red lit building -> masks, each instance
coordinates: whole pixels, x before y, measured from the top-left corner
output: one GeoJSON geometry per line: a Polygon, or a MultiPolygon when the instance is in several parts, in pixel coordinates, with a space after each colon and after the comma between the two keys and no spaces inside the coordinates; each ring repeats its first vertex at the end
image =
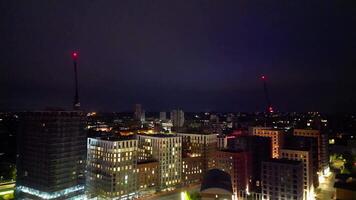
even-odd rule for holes
{"type": "Polygon", "coordinates": [[[224,150],[222,151],[217,151],[214,156],[214,160],[213,165],[214,168],[220,169],[230,174],[231,178],[234,195],[237,195],[239,190],[248,190],[250,186],[249,185],[249,178],[251,174],[251,156],[249,152],[243,151],[238,151],[224,150]]]}

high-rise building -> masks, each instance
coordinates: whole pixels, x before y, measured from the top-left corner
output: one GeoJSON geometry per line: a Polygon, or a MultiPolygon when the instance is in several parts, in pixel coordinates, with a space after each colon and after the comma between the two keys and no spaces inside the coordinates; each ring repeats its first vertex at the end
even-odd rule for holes
{"type": "Polygon", "coordinates": [[[134,109],[134,119],[137,120],[141,121],[145,121],[145,111],[143,109],[141,104],[135,104],[134,109]]]}
{"type": "Polygon", "coordinates": [[[272,157],[275,158],[279,158],[280,153],[280,149],[282,148],[284,140],[283,139],[284,134],[282,130],[270,128],[271,127],[254,127],[250,128],[250,133],[253,135],[264,137],[268,137],[271,138],[272,144],[272,157]]]}
{"type": "Polygon", "coordinates": [[[131,199],[137,196],[137,144],[137,140],[133,138],[107,137],[100,138],[88,138],[87,149],[87,194],[88,198],[111,199],[131,199]]]}
{"type": "Polygon", "coordinates": [[[166,114],[166,112],[160,112],[159,120],[160,119],[162,121],[166,120],[167,119],[166,114]]]}
{"type": "Polygon", "coordinates": [[[182,133],[177,133],[178,136],[182,137],[182,155],[183,163],[182,176],[182,180],[184,184],[189,184],[195,182],[201,181],[203,174],[207,171],[213,160],[212,160],[214,153],[216,149],[217,142],[215,134],[204,134],[182,133]]]}
{"type": "Polygon", "coordinates": [[[271,138],[267,137],[239,135],[237,136],[229,136],[227,139],[227,149],[230,151],[245,151],[250,153],[251,157],[251,172],[250,183],[249,193],[253,192],[260,193],[261,191],[261,167],[262,161],[268,160],[272,158],[270,149],[272,148],[271,142],[271,138]]]}
{"type": "Polygon", "coordinates": [[[36,112],[28,112],[24,113],[18,139],[17,181],[17,199],[59,199],[82,198],[84,194],[84,184],[85,180],[84,173],[86,158],[86,132],[84,131],[85,119],[83,112],[77,111],[40,111],[36,112]]]}
{"type": "Polygon", "coordinates": [[[214,160],[212,168],[216,168],[226,172],[231,175],[232,186],[234,195],[236,198],[240,190],[249,190],[249,178],[251,174],[251,156],[249,152],[239,150],[239,151],[222,150],[215,153],[214,160]]]}
{"type": "Polygon", "coordinates": [[[282,149],[281,152],[281,158],[285,158],[285,159],[301,161],[303,164],[303,199],[305,200],[309,200],[314,198],[314,194],[313,175],[313,163],[311,153],[312,152],[308,149],[297,149],[289,148],[287,149],[282,149]]]}
{"type": "Polygon", "coordinates": [[[309,137],[290,135],[286,135],[284,138],[284,145],[283,149],[304,149],[309,151],[311,159],[312,164],[312,173],[313,179],[312,177],[314,189],[315,188],[317,188],[319,184],[318,175],[318,170],[319,172],[318,165],[319,167],[318,160],[318,145],[317,138],[313,137],[309,137]]]}
{"type": "Polygon", "coordinates": [[[297,161],[285,159],[272,159],[268,161],[263,161],[262,166],[262,196],[263,200],[277,199],[281,199],[285,200],[289,199],[302,200],[303,198],[303,164],[301,161],[297,161]]]}
{"type": "Polygon", "coordinates": [[[181,182],[182,162],[182,141],[181,137],[175,135],[159,134],[152,135],[138,135],[139,147],[139,161],[155,160],[159,162],[158,171],[158,177],[159,177],[157,189],[162,191],[171,190],[178,186],[181,182]]]}
{"type": "Polygon", "coordinates": [[[327,174],[329,171],[329,162],[328,143],[328,136],[326,133],[322,133],[318,130],[306,129],[294,129],[293,135],[298,136],[317,138],[318,148],[318,165],[319,173],[322,174],[327,174]]]}
{"type": "Polygon", "coordinates": [[[179,110],[172,110],[170,114],[170,118],[173,124],[173,127],[178,128],[183,127],[185,121],[184,114],[183,110],[177,109],[179,110]]]}

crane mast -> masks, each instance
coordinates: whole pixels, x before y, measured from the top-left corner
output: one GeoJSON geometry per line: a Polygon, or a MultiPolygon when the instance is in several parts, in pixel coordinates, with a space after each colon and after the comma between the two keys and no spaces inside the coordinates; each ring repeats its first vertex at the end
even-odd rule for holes
{"type": "Polygon", "coordinates": [[[272,113],[274,112],[273,107],[270,100],[268,89],[267,84],[266,78],[267,80],[267,78],[264,74],[263,76],[262,74],[261,79],[263,82],[264,90],[265,98],[267,105],[266,109],[267,113],[272,113]]]}

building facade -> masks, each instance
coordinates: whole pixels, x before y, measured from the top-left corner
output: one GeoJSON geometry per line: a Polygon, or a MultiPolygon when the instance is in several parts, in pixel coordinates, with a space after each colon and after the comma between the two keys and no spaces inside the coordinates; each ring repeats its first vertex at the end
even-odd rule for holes
{"type": "Polygon", "coordinates": [[[282,149],[281,152],[281,158],[285,158],[285,159],[301,161],[303,164],[303,199],[306,200],[314,199],[314,195],[313,174],[313,163],[311,153],[311,151],[307,149],[294,149],[288,148],[290,149],[282,149]]]}
{"type": "Polygon", "coordinates": [[[139,196],[143,196],[151,194],[156,192],[157,191],[158,181],[159,179],[158,174],[158,170],[159,164],[157,161],[151,160],[153,161],[149,161],[139,162],[137,165],[137,184],[138,188],[139,196]]]}
{"type": "Polygon", "coordinates": [[[157,189],[161,191],[172,190],[181,184],[182,168],[182,141],[181,137],[174,135],[156,134],[152,135],[138,135],[139,155],[139,161],[155,160],[159,163],[158,170],[158,185],[157,189]]]}
{"type": "Polygon", "coordinates": [[[297,161],[284,159],[272,159],[269,161],[263,161],[262,166],[262,199],[267,200],[287,200],[291,199],[296,200],[303,200],[303,164],[301,161],[297,161]]]}
{"type": "Polygon", "coordinates": [[[207,171],[210,165],[212,165],[213,157],[215,151],[217,146],[217,138],[216,134],[204,134],[182,133],[178,133],[176,134],[182,138],[182,146],[183,170],[183,180],[190,180],[184,183],[196,182],[202,179],[203,174],[207,171]]]}
{"type": "Polygon", "coordinates": [[[318,166],[319,174],[324,175],[328,173],[329,171],[329,161],[328,142],[328,136],[326,133],[322,133],[318,130],[306,129],[294,129],[293,135],[297,136],[308,137],[316,138],[317,139],[318,151],[318,166]]]}
{"type": "Polygon", "coordinates": [[[230,151],[245,151],[250,153],[251,157],[251,169],[250,184],[249,193],[256,192],[256,194],[261,194],[261,167],[262,161],[268,160],[272,158],[270,149],[272,149],[271,138],[267,137],[239,135],[235,136],[229,136],[227,142],[227,149],[230,151]]]}
{"type": "Polygon", "coordinates": [[[84,173],[86,158],[86,132],[84,131],[85,119],[84,113],[79,111],[39,111],[37,112],[31,112],[23,113],[23,117],[18,139],[17,181],[17,199],[59,199],[82,198],[84,194],[84,184],[85,180],[84,173]]]}
{"type": "Polygon", "coordinates": [[[234,195],[236,198],[240,190],[248,191],[250,186],[249,179],[251,175],[251,157],[249,152],[241,151],[234,151],[224,150],[222,151],[218,151],[215,153],[213,167],[219,169],[228,173],[231,177],[232,186],[234,195]]]}
{"type": "Polygon", "coordinates": [[[284,134],[282,130],[275,129],[267,127],[253,127],[249,130],[251,134],[256,136],[267,137],[271,138],[272,146],[272,157],[275,158],[279,158],[280,153],[280,149],[282,148],[284,140],[283,139],[284,134]]]}
{"type": "Polygon", "coordinates": [[[87,194],[88,198],[105,199],[131,199],[137,196],[137,144],[137,140],[133,138],[105,137],[100,138],[88,138],[87,149],[87,194]]]}
{"type": "Polygon", "coordinates": [[[170,118],[173,124],[174,129],[175,128],[178,128],[183,127],[185,121],[184,114],[183,110],[177,109],[179,110],[172,110],[170,114],[170,118]]]}

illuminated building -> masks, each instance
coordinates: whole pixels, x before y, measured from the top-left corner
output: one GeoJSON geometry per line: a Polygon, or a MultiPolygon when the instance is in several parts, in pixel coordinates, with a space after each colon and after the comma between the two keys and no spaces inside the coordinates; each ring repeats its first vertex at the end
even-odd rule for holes
{"type": "Polygon", "coordinates": [[[202,157],[183,157],[182,160],[182,183],[183,185],[187,185],[195,183],[199,183],[201,181],[204,174],[203,172],[204,166],[203,167],[204,162],[202,157]]]}
{"type": "Polygon", "coordinates": [[[137,179],[138,189],[140,194],[138,195],[142,196],[146,194],[148,194],[156,192],[158,184],[159,177],[158,176],[158,169],[159,163],[156,161],[144,161],[146,162],[141,162],[137,163],[137,179]]]}
{"type": "Polygon", "coordinates": [[[256,192],[247,192],[244,190],[240,190],[238,194],[238,195],[237,199],[240,200],[262,200],[262,193],[256,192]]]}
{"type": "Polygon", "coordinates": [[[16,186],[17,194],[17,199],[59,199],[80,198],[84,193],[84,175],[85,163],[86,141],[86,134],[84,130],[85,120],[85,114],[79,111],[40,111],[36,112],[28,112],[24,113],[18,140],[17,180],[16,186]]]}
{"type": "Polygon", "coordinates": [[[137,195],[137,175],[136,171],[137,167],[137,140],[132,138],[110,137],[104,137],[100,138],[88,138],[87,149],[87,194],[88,198],[119,199],[131,199],[137,195]]]}
{"type": "Polygon", "coordinates": [[[281,152],[281,158],[285,158],[285,159],[301,161],[303,164],[303,199],[305,200],[309,200],[314,199],[314,195],[313,176],[313,163],[311,155],[311,151],[307,149],[293,149],[289,148],[287,149],[282,149],[281,152]]]}
{"type": "Polygon", "coordinates": [[[155,160],[159,162],[158,171],[158,177],[159,177],[157,190],[167,190],[172,190],[181,183],[182,161],[182,157],[181,153],[182,147],[182,142],[181,137],[173,135],[161,134],[157,134],[153,135],[138,135],[139,155],[139,161],[155,160]]]}
{"type": "Polygon", "coordinates": [[[167,119],[166,114],[166,112],[160,112],[159,118],[162,122],[163,121],[167,119]]]}
{"type": "Polygon", "coordinates": [[[254,135],[264,137],[269,137],[271,138],[272,146],[272,157],[274,158],[278,158],[280,154],[280,149],[282,148],[283,142],[283,131],[281,130],[271,128],[267,127],[252,127],[250,130],[253,136],[254,135]]]}
{"type": "Polygon", "coordinates": [[[261,192],[261,167],[262,161],[272,159],[270,150],[272,147],[271,142],[271,138],[266,137],[254,136],[238,135],[236,136],[229,136],[227,140],[227,149],[231,151],[237,151],[242,150],[250,153],[251,157],[250,156],[251,164],[251,172],[250,183],[249,194],[252,191],[257,192],[256,195],[261,192]]]}
{"type": "Polygon", "coordinates": [[[171,133],[171,130],[173,126],[172,122],[169,120],[165,120],[167,121],[161,122],[162,131],[163,130],[165,132],[171,133]]]}
{"type": "Polygon", "coordinates": [[[328,135],[324,133],[322,133],[318,130],[304,129],[294,129],[294,133],[292,133],[296,136],[310,137],[315,138],[317,139],[318,149],[318,169],[321,175],[322,174],[327,174],[329,170],[329,162],[328,143],[328,135]]]}
{"type": "Polygon", "coordinates": [[[217,169],[211,169],[205,174],[202,182],[200,191],[201,199],[204,200],[232,200],[233,192],[231,181],[231,178],[229,174],[221,170],[217,169]]]}
{"type": "Polygon", "coordinates": [[[303,200],[303,164],[301,161],[297,161],[285,159],[272,159],[268,161],[263,161],[262,166],[262,192],[263,200],[282,199],[303,200]]]}
{"type": "Polygon", "coordinates": [[[183,183],[187,184],[199,181],[202,179],[203,174],[207,171],[213,160],[212,160],[214,153],[216,150],[216,146],[217,142],[215,134],[204,134],[182,133],[178,133],[176,134],[182,138],[182,147],[183,167],[182,171],[183,183]]]}
{"type": "Polygon", "coordinates": [[[318,145],[317,138],[311,137],[298,136],[290,135],[286,135],[284,138],[284,149],[304,149],[309,151],[311,159],[312,164],[312,171],[311,173],[313,177],[312,179],[314,188],[317,188],[319,184],[318,175],[318,145]]]}
{"type": "Polygon", "coordinates": [[[227,137],[223,135],[219,135],[218,137],[217,135],[217,149],[222,150],[226,149],[227,147],[227,137]]]}
{"type": "Polygon", "coordinates": [[[179,110],[172,110],[170,114],[170,118],[173,124],[174,129],[175,128],[178,128],[183,127],[185,121],[184,114],[183,110],[177,109],[179,110]]]}
{"type": "Polygon", "coordinates": [[[233,191],[236,197],[239,191],[240,190],[248,190],[249,186],[249,178],[251,174],[251,156],[249,152],[239,151],[234,151],[224,150],[222,151],[218,151],[215,153],[214,160],[213,168],[216,168],[226,172],[231,176],[232,185],[233,191]]]}
{"type": "Polygon", "coordinates": [[[140,104],[135,104],[134,109],[134,119],[137,120],[141,121],[145,121],[145,112],[142,108],[142,105],[140,104]]]}

